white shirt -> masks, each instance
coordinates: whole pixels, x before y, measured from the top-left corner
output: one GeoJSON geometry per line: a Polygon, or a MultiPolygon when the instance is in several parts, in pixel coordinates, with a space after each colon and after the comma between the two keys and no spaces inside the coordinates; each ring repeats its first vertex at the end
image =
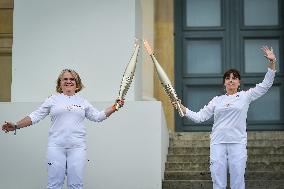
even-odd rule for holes
{"type": "Polygon", "coordinates": [[[28,116],[32,119],[32,124],[36,123],[43,119],[50,113],[51,117],[51,127],[49,128],[48,145],[50,147],[63,147],[67,148],[78,147],[85,147],[85,143],[86,129],[83,123],[85,117],[92,121],[98,122],[103,121],[106,117],[104,111],[99,111],[91,105],[88,101],[77,95],[67,96],[62,93],[60,94],[53,95],[46,99],[44,103],[37,109],[28,116]]]}
{"type": "Polygon", "coordinates": [[[265,94],[272,85],[275,77],[275,73],[272,69],[268,68],[268,70],[263,81],[255,86],[246,91],[240,91],[235,94],[231,95],[223,95],[214,97],[208,104],[198,112],[194,112],[188,109],[186,111],[186,117],[197,123],[203,122],[209,119],[214,115],[214,122],[211,134],[211,144],[228,143],[240,143],[247,144],[246,122],[248,109],[250,103],[265,94]]]}

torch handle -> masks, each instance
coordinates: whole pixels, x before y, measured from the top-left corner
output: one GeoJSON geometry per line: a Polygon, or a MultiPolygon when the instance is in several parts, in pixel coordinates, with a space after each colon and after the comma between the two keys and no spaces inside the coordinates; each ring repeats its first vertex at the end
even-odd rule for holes
{"type": "Polygon", "coordinates": [[[183,117],[184,117],[184,112],[183,112],[179,101],[177,101],[177,110],[180,116],[183,117]]]}

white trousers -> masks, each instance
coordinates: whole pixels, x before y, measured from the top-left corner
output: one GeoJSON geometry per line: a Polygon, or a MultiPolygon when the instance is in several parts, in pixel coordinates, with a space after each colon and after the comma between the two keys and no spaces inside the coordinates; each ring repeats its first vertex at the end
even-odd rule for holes
{"type": "Polygon", "coordinates": [[[64,184],[65,174],[67,177],[67,183],[68,189],[83,189],[83,178],[86,162],[86,147],[78,148],[70,148],[52,147],[48,147],[47,152],[47,160],[48,180],[47,189],[62,189],[64,184]]]}
{"type": "Polygon", "coordinates": [[[230,189],[245,189],[245,182],[244,177],[246,165],[247,157],[247,149],[245,144],[231,143],[227,143],[225,144],[216,144],[210,145],[210,167],[211,175],[213,183],[213,189],[226,189],[227,183],[227,167],[229,168],[230,178],[230,189]]]}

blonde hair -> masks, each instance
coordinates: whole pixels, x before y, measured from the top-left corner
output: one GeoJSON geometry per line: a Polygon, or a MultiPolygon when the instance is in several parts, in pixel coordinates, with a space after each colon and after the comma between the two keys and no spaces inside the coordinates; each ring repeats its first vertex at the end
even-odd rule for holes
{"type": "Polygon", "coordinates": [[[72,73],[71,74],[75,79],[76,84],[76,88],[75,93],[79,92],[80,91],[84,88],[84,86],[78,73],[75,71],[71,69],[63,69],[59,75],[57,81],[56,91],[59,93],[63,93],[63,91],[62,91],[60,83],[63,75],[66,72],[72,73]]]}

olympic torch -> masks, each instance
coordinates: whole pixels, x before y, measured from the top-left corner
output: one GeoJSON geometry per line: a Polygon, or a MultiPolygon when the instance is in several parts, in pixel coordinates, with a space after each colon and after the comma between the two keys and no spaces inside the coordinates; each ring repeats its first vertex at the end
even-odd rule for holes
{"type": "Polygon", "coordinates": [[[184,115],[184,114],[182,110],[181,105],[174,88],[173,87],[167,75],[156,59],[153,52],[152,51],[150,46],[146,40],[144,40],[144,44],[147,51],[152,59],[153,62],[157,73],[160,81],[163,87],[171,102],[172,103],[176,104],[178,113],[182,118],[184,115]]]}
{"type": "Polygon", "coordinates": [[[115,106],[115,107],[117,111],[120,107],[120,103],[119,105],[118,101],[126,99],[125,98],[125,96],[128,90],[129,89],[133,79],[135,71],[137,59],[138,54],[139,50],[139,45],[136,40],[134,48],[134,51],[126,68],[124,72],[120,86],[118,97],[116,101],[115,106]]]}

